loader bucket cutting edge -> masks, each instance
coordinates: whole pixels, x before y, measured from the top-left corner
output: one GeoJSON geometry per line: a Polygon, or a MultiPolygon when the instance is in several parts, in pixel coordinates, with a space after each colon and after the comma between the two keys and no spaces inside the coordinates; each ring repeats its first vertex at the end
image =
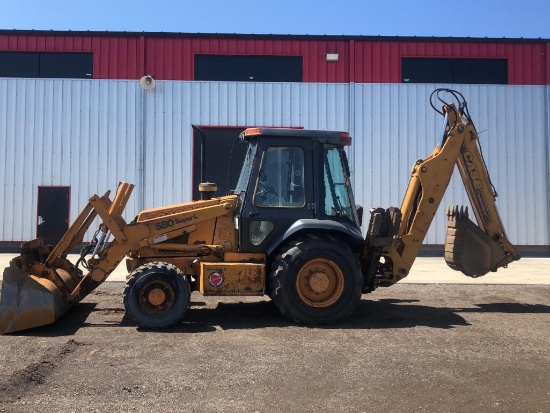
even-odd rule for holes
{"type": "Polygon", "coordinates": [[[65,304],[57,288],[51,281],[33,276],[26,273],[16,266],[12,260],[9,267],[4,269],[0,305],[0,334],[4,334],[40,326],[51,324],[65,312],[69,306],[65,304]]]}

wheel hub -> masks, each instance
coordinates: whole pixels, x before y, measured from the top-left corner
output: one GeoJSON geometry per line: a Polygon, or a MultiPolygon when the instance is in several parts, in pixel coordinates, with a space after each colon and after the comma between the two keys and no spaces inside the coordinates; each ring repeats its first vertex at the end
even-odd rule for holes
{"type": "Polygon", "coordinates": [[[162,304],[166,299],[166,295],[162,289],[158,288],[155,288],[149,292],[148,296],[148,300],[150,304],[154,306],[158,306],[162,304]]]}
{"type": "Polygon", "coordinates": [[[327,307],[335,303],[340,297],[343,291],[344,283],[344,277],[342,271],[333,261],[325,259],[314,259],[305,264],[300,270],[297,276],[296,282],[297,290],[299,297],[307,304],[314,307],[327,307]]]}
{"type": "Polygon", "coordinates": [[[316,293],[321,293],[327,290],[330,284],[330,279],[328,275],[324,272],[322,272],[318,269],[314,270],[316,271],[311,271],[311,274],[308,280],[309,287],[316,293]]]}
{"type": "Polygon", "coordinates": [[[141,290],[139,296],[139,302],[142,309],[149,314],[160,314],[170,309],[174,303],[175,297],[174,289],[167,283],[160,280],[155,280],[145,285],[141,290]]]}

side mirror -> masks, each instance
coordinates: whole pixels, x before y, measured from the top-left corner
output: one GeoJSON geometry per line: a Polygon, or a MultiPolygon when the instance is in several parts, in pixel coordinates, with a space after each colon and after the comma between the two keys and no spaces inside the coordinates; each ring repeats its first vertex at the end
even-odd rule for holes
{"type": "Polygon", "coordinates": [[[359,226],[362,226],[363,220],[363,208],[361,205],[357,204],[356,205],[357,216],[359,221],[359,226]]]}

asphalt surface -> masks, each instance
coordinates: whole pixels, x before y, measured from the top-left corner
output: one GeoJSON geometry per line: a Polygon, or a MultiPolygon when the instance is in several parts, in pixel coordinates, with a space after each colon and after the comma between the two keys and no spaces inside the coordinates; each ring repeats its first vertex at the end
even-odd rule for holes
{"type": "MultiPolygon", "coordinates": [[[[399,283],[446,284],[533,284],[539,285],[544,284],[550,284],[550,258],[522,258],[521,260],[511,263],[508,268],[500,269],[496,272],[475,279],[465,276],[461,273],[450,269],[446,264],[443,258],[439,257],[418,257],[415,262],[408,277],[399,283]]],[[[125,264],[123,261],[109,276],[108,281],[125,281],[127,274],[125,264]]],[[[2,277],[2,269],[8,266],[11,259],[18,254],[0,254],[0,280],[2,277]]],[[[77,261],[79,255],[69,255],[68,257],[73,263],[77,261]]]]}
{"type": "Polygon", "coordinates": [[[0,337],[0,412],[90,412],[170,412],[475,412],[550,412],[550,288],[546,272],[548,259],[525,260],[511,264],[509,269],[474,280],[464,277],[470,284],[456,284],[437,268],[437,259],[418,259],[408,281],[364,295],[352,317],[338,325],[320,328],[295,324],[282,317],[268,297],[203,297],[193,292],[192,306],[182,322],[173,329],[159,332],[141,330],[125,316],[122,300],[123,282],[110,280],[52,325],[0,337]],[[496,275],[501,283],[508,272],[517,272],[508,284],[480,281],[496,275]],[[421,277],[426,277],[433,283],[425,283],[421,277]]]}

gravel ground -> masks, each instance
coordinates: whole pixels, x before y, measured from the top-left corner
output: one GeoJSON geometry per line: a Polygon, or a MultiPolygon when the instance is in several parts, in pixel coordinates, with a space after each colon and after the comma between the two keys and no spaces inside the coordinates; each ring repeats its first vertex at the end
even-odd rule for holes
{"type": "Polygon", "coordinates": [[[364,296],[352,318],[337,326],[321,328],[295,325],[281,316],[267,298],[207,298],[193,294],[193,306],[182,323],[172,330],[162,332],[140,331],[124,314],[121,295],[123,283],[107,282],[53,325],[22,333],[0,337],[0,411],[13,412],[171,412],[463,412],[550,412],[550,286],[399,284],[364,296]]]}

